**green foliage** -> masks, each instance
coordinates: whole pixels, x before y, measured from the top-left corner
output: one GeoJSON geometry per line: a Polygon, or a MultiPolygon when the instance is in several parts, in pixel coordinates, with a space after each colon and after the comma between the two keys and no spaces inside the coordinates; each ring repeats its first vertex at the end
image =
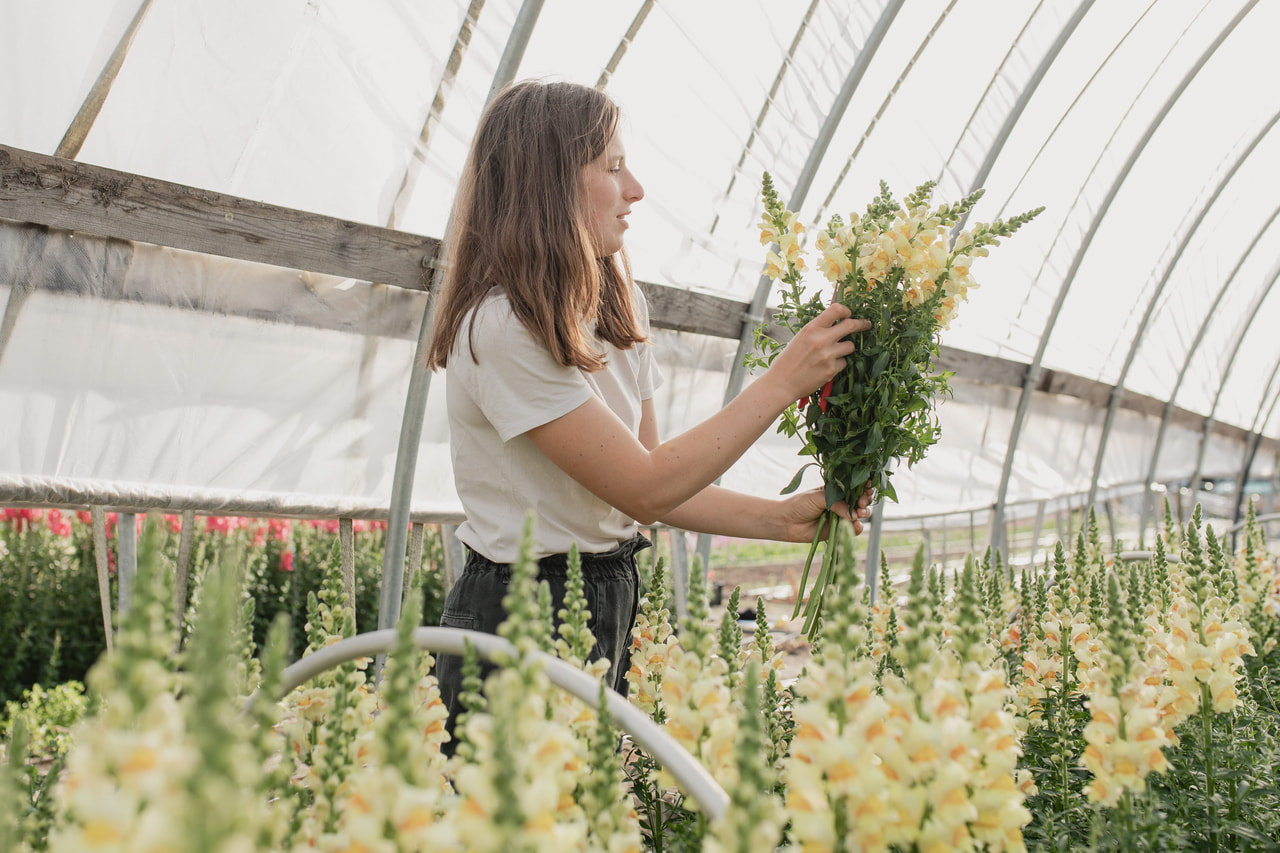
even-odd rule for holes
{"type": "MultiPolygon", "coordinates": [[[[0,636],[13,639],[0,661],[0,703],[17,700],[31,686],[82,680],[106,648],[91,527],[87,520],[53,510],[0,510],[0,636]]],[[[339,569],[341,557],[336,522],[308,522],[197,517],[191,552],[190,579],[184,604],[184,636],[189,634],[201,598],[203,577],[224,559],[241,560],[244,595],[242,606],[253,613],[246,652],[264,646],[271,624],[285,616],[291,626],[286,652],[292,660],[306,649],[307,598],[318,592],[326,573],[339,569]]],[[[376,628],[386,530],[366,524],[354,535],[356,625],[360,630],[376,628]]],[[[438,527],[425,529],[423,570],[416,572],[410,592],[420,604],[423,625],[437,625],[443,605],[442,540],[438,527]]],[[[168,517],[157,526],[157,558],[170,577],[175,569],[179,540],[177,517],[168,517]]],[[[109,592],[113,606],[118,593],[114,563],[117,544],[113,514],[108,516],[109,592]]],[[[118,628],[119,616],[113,612],[113,626],[118,628]]]]}
{"type": "MultiPolygon", "coordinates": [[[[68,535],[57,533],[48,525],[48,514],[36,519],[34,511],[19,511],[27,514],[0,523],[0,635],[4,640],[5,653],[0,656],[0,703],[19,699],[24,690],[36,684],[51,685],[70,680],[83,681],[88,670],[106,648],[90,528],[84,523],[70,523],[68,535]]],[[[110,590],[114,600],[115,578],[112,574],[110,590]]],[[[65,521],[59,513],[59,525],[65,521]]]]}
{"type": "Polygon", "coordinates": [[[90,702],[80,681],[67,681],[47,689],[38,684],[24,691],[19,699],[6,702],[4,713],[0,720],[0,739],[10,737],[19,721],[26,727],[29,754],[50,759],[62,755],[70,744],[70,728],[90,711],[90,702]]]}

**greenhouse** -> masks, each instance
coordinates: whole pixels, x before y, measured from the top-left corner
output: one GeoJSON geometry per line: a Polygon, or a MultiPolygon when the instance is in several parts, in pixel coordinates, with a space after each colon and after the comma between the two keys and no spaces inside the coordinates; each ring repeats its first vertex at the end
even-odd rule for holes
{"type": "Polygon", "coordinates": [[[1280,516],[1280,293],[1280,130],[1280,5],[1256,0],[910,0],[363,0],[0,0],[0,547],[0,850],[1280,850],[1280,552],[1267,542],[1280,516]],[[501,635],[438,626],[479,534],[459,456],[450,367],[426,366],[469,190],[469,155],[493,103],[520,81],[576,84],[615,103],[628,173],[625,258],[646,307],[653,376],[637,438],[655,452],[762,398],[837,302],[861,320],[845,372],[815,383],[713,473],[716,487],[783,508],[813,490],[829,508],[874,499],[855,524],[824,511],[813,534],[783,544],[746,520],[701,531],[626,508],[565,471],[655,546],[639,554],[638,605],[616,667],[598,653],[600,601],[580,585],[604,547],[573,549],[552,602],[535,520],[510,566],[501,635]],[[462,713],[446,712],[434,662],[465,657],[462,713]],[[471,657],[504,663],[482,681],[471,657]]]}

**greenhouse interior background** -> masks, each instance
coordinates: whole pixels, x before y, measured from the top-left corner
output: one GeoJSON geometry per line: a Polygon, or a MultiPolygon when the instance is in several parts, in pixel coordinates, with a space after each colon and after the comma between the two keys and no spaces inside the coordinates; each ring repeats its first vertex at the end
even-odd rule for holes
{"type": "MultiPolygon", "coordinates": [[[[440,380],[413,366],[441,237],[472,130],[491,92],[513,78],[562,79],[603,86],[622,107],[629,163],[646,188],[627,241],[634,274],[650,295],[664,382],[657,399],[664,437],[703,420],[753,377],[740,364],[771,304],[758,237],[763,172],[810,228],[863,209],[883,180],[900,197],[929,180],[939,201],[986,189],[972,216],[983,222],[1044,205],[1043,213],[973,270],[980,284],[941,339],[941,367],[954,371],[953,395],[938,406],[943,439],[919,465],[894,472],[899,501],[879,503],[868,545],[904,562],[922,541],[936,563],[996,544],[1015,562],[1040,561],[1095,513],[1114,550],[1148,547],[1166,501],[1184,522],[1195,503],[1226,528],[1239,522],[1245,495],[1274,511],[1280,453],[1279,230],[1277,53],[1280,12],[1275,3],[1059,0],[995,5],[963,0],[758,2],[445,2],[5,0],[0,8],[0,303],[0,505],[227,515],[458,522],[440,380]]],[[[795,442],[770,432],[726,474],[726,486],[775,496],[799,468],[795,442]]]]}
{"type": "MultiPolygon", "coordinates": [[[[1280,515],[1280,0],[0,0],[0,851],[627,851],[1268,851],[1280,850],[1280,563],[1269,541],[1280,515]],[[823,248],[887,189],[897,200],[930,186],[934,206],[980,197],[958,222],[928,228],[938,295],[975,280],[930,356],[894,374],[906,388],[946,374],[951,392],[935,400],[939,439],[917,463],[847,469],[891,474],[895,500],[879,493],[860,536],[782,544],[644,525],[654,550],[592,556],[627,573],[592,601],[571,555],[552,605],[560,555],[501,564],[464,563],[443,372],[424,368],[450,245],[454,201],[476,127],[494,95],[516,80],[568,81],[604,90],[619,106],[627,167],[645,188],[628,219],[627,258],[648,307],[661,382],[653,401],[664,441],[704,422],[760,380],[748,357],[796,332],[775,275],[796,246],[818,258],[802,281],[827,300],[823,248]],[[499,633],[465,630],[444,607],[486,570],[505,572],[499,633]],[[984,257],[969,240],[995,220],[1022,223],[984,257]],[[633,597],[630,627],[597,644],[595,612],[623,613],[633,597]],[[804,228],[802,237],[765,213],[767,180],[804,228]]],[[[797,485],[842,498],[783,429],[768,429],[721,478],[725,487],[770,499],[797,485]]],[[[861,393],[869,346],[834,381],[799,404],[811,419],[861,393]]],[[[835,295],[862,294],[869,242],[835,253],[852,270],[835,295]]],[[[871,312],[915,304],[903,263],[871,312]]]]}

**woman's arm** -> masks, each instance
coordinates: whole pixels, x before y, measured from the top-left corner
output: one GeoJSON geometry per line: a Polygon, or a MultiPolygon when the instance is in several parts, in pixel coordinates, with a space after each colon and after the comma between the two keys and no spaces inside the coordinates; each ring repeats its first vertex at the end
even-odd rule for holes
{"type": "MultiPolygon", "coordinates": [[[[671,526],[694,532],[735,537],[796,542],[812,542],[818,520],[826,508],[823,489],[816,489],[795,494],[786,498],[774,499],[753,496],[711,485],[659,520],[671,526]]],[[[839,502],[833,509],[841,517],[852,521],[855,536],[863,531],[862,519],[870,516],[871,491],[869,487],[859,499],[857,511],[852,514],[847,502],[839,502]]],[[[638,438],[646,447],[653,448],[659,444],[659,434],[653,400],[645,400],[638,438]]]]}
{"type": "Polygon", "coordinates": [[[676,437],[651,448],[645,446],[603,402],[594,397],[567,414],[526,433],[537,448],[593,494],[645,525],[667,516],[712,484],[757,440],[791,402],[819,388],[846,366],[845,358],[855,349],[848,336],[871,327],[868,321],[851,319],[847,308],[837,302],[805,326],[776,358],[771,367],[716,415],[676,437]]]}
{"type": "MultiPolygon", "coordinates": [[[[823,489],[816,489],[798,493],[782,499],[771,499],[753,496],[712,485],[660,519],[661,523],[688,531],[733,537],[791,542],[811,542],[817,532],[818,520],[826,508],[823,489]]],[[[863,531],[863,519],[869,517],[870,493],[864,493],[854,514],[843,500],[832,508],[842,518],[852,521],[855,536],[863,531]]]]}

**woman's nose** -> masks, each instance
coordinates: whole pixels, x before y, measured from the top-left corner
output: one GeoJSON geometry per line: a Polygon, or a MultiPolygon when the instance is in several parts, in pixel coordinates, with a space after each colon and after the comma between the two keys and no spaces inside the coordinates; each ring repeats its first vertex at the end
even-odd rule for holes
{"type": "Polygon", "coordinates": [[[641,200],[644,196],[644,191],[642,186],[634,176],[631,176],[629,185],[627,188],[627,197],[628,201],[633,202],[641,200]]]}

